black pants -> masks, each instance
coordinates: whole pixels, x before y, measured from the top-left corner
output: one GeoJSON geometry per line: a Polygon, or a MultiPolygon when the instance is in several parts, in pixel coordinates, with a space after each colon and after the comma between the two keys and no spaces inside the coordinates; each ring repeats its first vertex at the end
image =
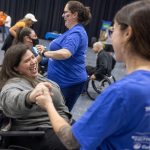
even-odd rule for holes
{"type": "MultiPolygon", "coordinates": [[[[96,68],[92,66],[86,66],[86,70],[89,77],[90,76],[94,74],[96,70],[96,68]]],[[[102,72],[96,75],[96,79],[100,81],[101,80],[105,77],[103,77],[104,72],[102,73],[102,72]]]]}
{"type": "Polygon", "coordinates": [[[77,100],[82,92],[82,91],[84,87],[85,82],[85,81],[78,84],[70,86],[65,88],[61,88],[61,90],[64,96],[65,100],[65,104],[68,108],[70,112],[71,111],[77,100]]]}
{"type": "Polygon", "coordinates": [[[93,73],[94,75],[95,69],[95,67],[91,66],[86,66],[86,70],[88,75],[91,76],[93,73]]]}
{"type": "Polygon", "coordinates": [[[12,145],[16,145],[20,146],[25,147],[32,150],[67,150],[61,142],[57,136],[52,129],[46,129],[45,131],[45,135],[41,136],[34,136],[32,137],[28,136],[24,137],[26,136],[20,137],[12,137],[9,139],[9,143],[12,145]]]}

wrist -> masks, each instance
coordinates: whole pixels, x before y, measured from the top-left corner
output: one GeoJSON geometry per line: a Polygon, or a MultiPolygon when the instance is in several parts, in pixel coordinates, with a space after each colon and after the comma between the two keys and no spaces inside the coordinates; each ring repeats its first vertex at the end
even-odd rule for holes
{"type": "Polygon", "coordinates": [[[42,57],[45,57],[45,52],[47,52],[47,50],[43,50],[42,54],[41,52],[42,57]]]}
{"type": "Polygon", "coordinates": [[[30,96],[31,92],[29,92],[26,96],[25,105],[26,107],[31,108],[32,108],[32,107],[34,103],[30,101],[30,96]]]}

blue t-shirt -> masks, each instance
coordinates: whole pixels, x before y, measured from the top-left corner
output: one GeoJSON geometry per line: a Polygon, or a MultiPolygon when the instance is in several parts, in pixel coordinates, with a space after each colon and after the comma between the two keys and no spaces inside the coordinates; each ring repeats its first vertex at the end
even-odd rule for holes
{"type": "Polygon", "coordinates": [[[70,58],[63,60],[49,59],[48,66],[48,78],[56,82],[61,88],[66,87],[80,83],[85,81],[86,79],[87,81],[87,74],[85,68],[85,54],[87,49],[88,43],[88,39],[87,34],[85,30],[81,24],[77,24],[72,28],[67,31],[63,34],[61,35],[50,43],[50,50],[53,51],[61,49],[66,49],[70,51],[72,55],[70,58]]]}
{"type": "Polygon", "coordinates": [[[105,90],[102,94],[97,97],[95,101],[88,110],[72,127],[72,131],[77,140],[81,146],[81,150],[130,150],[134,149],[143,150],[150,150],[150,71],[139,70],[132,73],[128,75],[121,80],[113,84],[105,90]]]}

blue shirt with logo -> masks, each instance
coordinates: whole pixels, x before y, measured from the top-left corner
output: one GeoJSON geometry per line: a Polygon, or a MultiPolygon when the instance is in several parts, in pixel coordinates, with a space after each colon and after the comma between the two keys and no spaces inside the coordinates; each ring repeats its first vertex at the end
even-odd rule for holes
{"type": "Polygon", "coordinates": [[[62,88],[70,86],[83,82],[87,80],[87,74],[85,68],[85,54],[87,49],[88,43],[88,39],[87,34],[84,28],[81,24],[78,24],[76,25],[54,40],[50,43],[50,47],[49,47],[51,51],[55,51],[61,49],[66,49],[70,51],[72,55],[70,58],[63,60],[49,59],[48,66],[48,78],[54,81],[62,88]]]}
{"type": "Polygon", "coordinates": [[[130,150],[134,149],[139,150],[150,150],[150,71],[138,70],[126,76],[121,80],[115,83],[110,86],[100,95],[96,99],[91,106],[87,111],[72,127],[72,131],[75,137],[81,146],[81,150],[130,150]]]}

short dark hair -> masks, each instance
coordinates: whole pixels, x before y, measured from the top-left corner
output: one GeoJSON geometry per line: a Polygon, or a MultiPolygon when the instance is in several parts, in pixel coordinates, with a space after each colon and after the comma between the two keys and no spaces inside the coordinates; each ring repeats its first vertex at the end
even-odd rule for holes
{"type": "Polygon", "coordinates": [[[77,12],[78,14],[78,21],[83,24],[86,25],[90,22],[91,18],[90,8],[88,7],[86,7],[81,3],[77,1],[70,1],[66,4],[68,4],[68,8],[71,12],[72,13],[73,13],[77,12]]]}
{"type": "Polygon", "coordinates": [[[117,13],[114,20],[119,24],[121,28],[119,29],[124,30],[129,26],[132,28],[133,32],[131,37],[128,42],[130,42],[131,46],[131,48],[133,51],[134,52],[140,56],[149,60],[150,60],[150,34],[149,36],[150,30],[150,0],[140,0],[142,1],[137,1],[132,3],[125,6],[119,11],[117,13]]]}

